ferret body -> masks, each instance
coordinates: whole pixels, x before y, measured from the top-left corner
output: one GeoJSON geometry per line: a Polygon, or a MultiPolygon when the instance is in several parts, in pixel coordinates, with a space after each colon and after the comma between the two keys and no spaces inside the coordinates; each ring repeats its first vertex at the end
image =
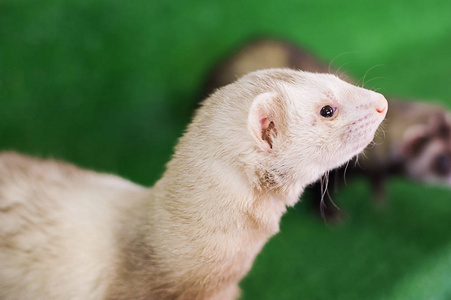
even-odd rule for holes
{"type": "Polygon", "coordinates": [[[387,111],[387,102],[381,94],[350,85],[331,75],[272,69],[253,73],[221,89],[204,102],[179,142],[162,178],[150,190],[115,176],[86,171],[65,163],[35,159],[14,153],[0,154],[0,300],[37,299],[236,299],[239,295],[238,283],[250,269],[255,257],[267,240],[279,230],[279,221],[288,206],[294,205],[305,187],[319,178],[325,171],[340,166],[364,149],[370,141],[387,111]]]}
{"type": "MultiPolygon", "coordinates": [[[[335,170],[330,173],[328,184],[329,195],[333,193],[337,184],[344,182],[345,169],[348,178],[354,174],[369,177],[371,181],[375,198],[380,202],[385,200],[384,180],[389,176],[398,175],[413,179],[420,182],[451,185],[451,119],[449,111],[445,108],[439,105],[395,99],[390,99],[390,109],[384,123],[384,133],[376,137],[373,144],[363,151],[364,155],[359,155],[358,164],[354,161],[344,168],[335,170]]],[[[216,66],[206,81],[204,89],[206,94],[223,85],[230,83],[236,76],[262,68],[275,67],[282,67],[314,72],[330,72],[353,84],[354,80],[342,72],[338,72],[311,53],[296,45],[282,40],[272,39],[262,39],[248,43],[222,62],[216,66]]],[[[339,217],[335,206],[331,204],[324,207],[322,202],[324,194],[324,182],[313,185],[313,208],[319,212],[321,208],[326,217],[333,218],[339,217]]]]}

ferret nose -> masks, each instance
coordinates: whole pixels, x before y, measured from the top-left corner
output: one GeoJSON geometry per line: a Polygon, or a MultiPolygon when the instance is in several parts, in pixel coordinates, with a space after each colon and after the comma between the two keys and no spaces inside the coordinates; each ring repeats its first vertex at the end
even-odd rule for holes
{"type": "Polygon", "coordinates": [[[379,95],[377,100],[376,107],[376,111],[379,113],[386,113],[388,109],[388,103],[384,96],[380,95],[379,95]]]}

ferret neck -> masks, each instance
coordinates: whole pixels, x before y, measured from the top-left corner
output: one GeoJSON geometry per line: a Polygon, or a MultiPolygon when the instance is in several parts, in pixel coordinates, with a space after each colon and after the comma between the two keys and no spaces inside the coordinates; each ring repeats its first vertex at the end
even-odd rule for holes
{"type": "Polygon", "coordinates": [[[204,163],[196,168],[185,168],[186,164],[173,159],[162,179],[156,185],[153,189],[158,197],[157,201],[170,212],[175,211],[177,215],[183,215],[183,218],[202,219],[212,218],[219,224],[234,226],[245,226],[250,218],[255,226],[268,229],[274,233],[278,231],[278,226],[281,216],[286,210],[286,202],[274,193],[257,190],[239,168],[218,160],[208,160],[208,164],[204,163]]]}

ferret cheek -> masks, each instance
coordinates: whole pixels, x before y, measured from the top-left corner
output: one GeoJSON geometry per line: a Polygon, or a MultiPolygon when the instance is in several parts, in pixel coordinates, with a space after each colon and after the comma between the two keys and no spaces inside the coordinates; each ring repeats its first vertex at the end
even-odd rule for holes
{"type": "Polygon", "coordinates": [[[317,118],[313,117],[310,119],[310,124],[312,127],[316,127],[318,122],[317,118]]]}

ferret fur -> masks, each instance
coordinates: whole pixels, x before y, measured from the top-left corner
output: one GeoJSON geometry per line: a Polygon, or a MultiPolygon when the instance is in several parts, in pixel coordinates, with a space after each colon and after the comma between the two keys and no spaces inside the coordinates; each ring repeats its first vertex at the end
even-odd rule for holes
{"type": "Polygon", "coordinates": [[[105,299],[235,299],[240,295],[238,283],[250,269],[255,258],[267,240],[279,230],[279,222],[287,207],[294,205],[305,187],[319,178],[325,171],[340,166],[364,149],[371,140],[387,109],[387,102],[382,95],[349,84],[332,75],[307,73],[283,69],[273,69],[252,73],[216,92],[204,102],[179,142],[162,178],[151,188],[142,187],[115,176],[83,170],[67,163],[32,158],[16,153],[0,154],[0,300],[105,299]],[[320,110],[325,104],[336,108],[335,116],[327,119],[319,115],[320,110]]]}

